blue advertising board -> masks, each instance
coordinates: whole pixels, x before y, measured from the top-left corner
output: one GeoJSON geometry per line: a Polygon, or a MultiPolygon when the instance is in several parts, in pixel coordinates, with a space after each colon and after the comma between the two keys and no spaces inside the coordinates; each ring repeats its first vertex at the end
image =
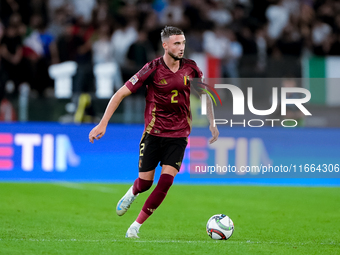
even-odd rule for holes
{"type": "MultiPolygon", "coordinates": [[[[88,135],[94,125],[81,125],[50,123],[1,123],[0,128],[0,181],[72,181],[95,182],[118,182],[131,183],[138,175],[138,166],[139,144],[143,130],[143,125],[109,125],[103,138],[91,144],[88,139],[88,135]]],[[[181,170],[176,179],[176,183],[243,184],[289,185],[331,185],[340,186],[340,178],[295,178],[291,176],[282,175],[277,178],[241,178],[228,178],[229,176],[219,176],[215,178],[204,174],[198,178],[190,174],[189,157],[191,160],[190,164],[197,163],[214,164],[221,159],[225,164],[236,166],[242,163],[247,164],[297,165],[296,167],[307,164],[320,164],[335,165],[340,162],[340,130],[334,129],[305,129],[263,128],[259,129],[243,128],[221,128],[219,140],[216,146],[207,144],[210,134],[208,130],[195,128],[190,138],[189,144],[181,170]],[[221,144],[229,144],[227,148],[219,149],[221,144]],[[210,162],[211,158],[215,158],[216,162],[210,162]]],[[[340,173],[332,176],[339,177],[340,173]]],[[[158,167],[156,177],[160,171],[158,167]]]]}

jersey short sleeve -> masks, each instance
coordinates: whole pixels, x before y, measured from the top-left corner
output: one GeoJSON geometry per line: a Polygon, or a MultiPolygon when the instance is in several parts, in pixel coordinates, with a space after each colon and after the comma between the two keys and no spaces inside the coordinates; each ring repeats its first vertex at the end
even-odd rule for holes
{"type": "Polygon", "coordinates": [[[199,78],[203,80],[204,78],[204,76],[202,72],[198,66],[197,66],[195,62],[194,68],[196,72],[197,76],[197,78],[199,78]]]}
{"type": "Polygon", "coordinates": [[[133,93],[134,93],[141,87],[142,87],[145,82],[150,76],[152,74],[156,67],[156,65],[155,61],[152,61],[148,63],[146,65],[134,75],[125,83],[126,87],[133,93]]]}
{"type": "MultiPolygon", "coordinates": [[[[194,76],[191,78],[199,78],[197,79],[201,82],[204,82],[204,75],[203,73],[197,65],[196,62],[190,59],[186,59],[185,61],[194,71],[194,76]]],[[[200,90],[198,89],[202,86],[200,86],[198,81],[198,84],[196,79],[195,82],[191,82],[191,88],[196,91],[196,92],[200,94],[199,92],[200,90]]],[[[203,86],[202,88],[204,88],[203,86]]]]}
{"type": "Polygon", "coordinates": [[[190,66],[195,72],[195,77],[193,78],[197,78],[204,79],[204,76],[202,72],[198,66],[197,65],[195,61],[190,59],[184,59],[184,64],[190,66]]]}

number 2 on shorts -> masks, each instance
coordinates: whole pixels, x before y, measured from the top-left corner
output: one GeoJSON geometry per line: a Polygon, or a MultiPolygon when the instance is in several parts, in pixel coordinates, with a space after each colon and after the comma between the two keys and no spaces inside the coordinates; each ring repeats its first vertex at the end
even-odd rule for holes
{"type": "Polygon", "coordinates": [[[140,150],[140,155],[138,156],[143,156],[143,152],[145,145],[145,143],[141,143],[140,150]]]}

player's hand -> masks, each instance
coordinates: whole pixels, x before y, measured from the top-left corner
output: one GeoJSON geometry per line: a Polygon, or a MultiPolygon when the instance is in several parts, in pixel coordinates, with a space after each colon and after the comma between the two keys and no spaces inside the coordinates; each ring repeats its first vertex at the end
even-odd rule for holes
{"type": "Polygon", "coordinates": [[[106,125],[104,124],[99,123],[96,127],[93,128],[89,134],[89,140],[92,144],[94,141],[94,140],[98,140],[105,134],[106,130],[106,125]]]}
{"type": "Polygon", "coordinates": [[[210,127],[209,128],[212,134],[212,137],[209,142],[211,144],[215,142],[218,138],[219,134],[219,132],[216,126],[210,125],[210,127]]]}

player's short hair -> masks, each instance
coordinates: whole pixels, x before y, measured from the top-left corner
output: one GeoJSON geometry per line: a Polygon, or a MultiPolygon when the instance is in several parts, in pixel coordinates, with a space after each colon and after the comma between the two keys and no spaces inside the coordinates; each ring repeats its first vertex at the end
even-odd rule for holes
{"type": "Polygon", "coordinates": [[[184,32],[180,29],[176,27],[170,26],[166,26],[164,27],[166,28],[162,29],[161,33],[161,37],[162,43],[166,38],[167,40],[170,36],[175,35],[184,35],[184,32]]]}

